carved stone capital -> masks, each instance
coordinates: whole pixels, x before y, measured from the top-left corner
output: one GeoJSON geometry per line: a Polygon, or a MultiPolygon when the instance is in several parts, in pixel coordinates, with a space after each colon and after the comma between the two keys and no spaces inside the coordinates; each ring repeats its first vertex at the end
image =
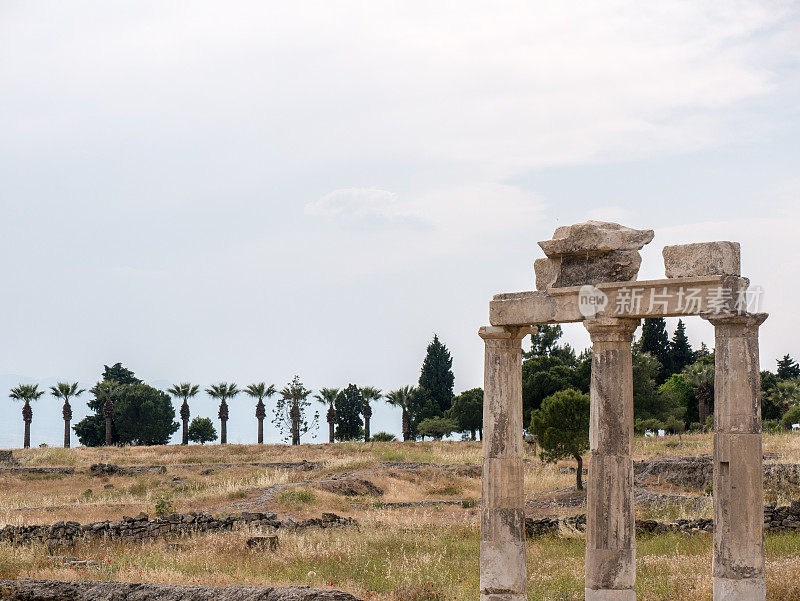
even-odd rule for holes
{"type": "Polygon", "coordinates": [[[605,317],[601,318],[588,319],[582,322],[589,333],[593,343],[606,342],[610,342],[631,343],[634,332],[640,323],[639,319],[618,318],[605,317]]]}

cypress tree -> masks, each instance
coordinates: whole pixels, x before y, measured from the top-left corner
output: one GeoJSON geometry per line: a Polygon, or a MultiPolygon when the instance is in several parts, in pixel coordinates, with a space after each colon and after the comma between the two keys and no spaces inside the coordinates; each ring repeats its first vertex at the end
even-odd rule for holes
{"type": "Polygon", "coordinates": [[[452,358],[446,346],[439,341],[438,336],[434,335],[432,342],[427,346],[427,353],[422,366],[419,381],[419,387],[426,390],[431,400],[435,401],[440,416],[451,407],[453,397],[454,377],[452,370],[452,358]]]}
{"type": "Polygon", "coordinates": [[[648,353],[660,362],[661,368],[658,375],[657,382],[659,385],[666,381],[670,370],[670,346],[664,318],[659,317],[655,318],[645,318],[643,323],[642,334],[640,342],[642,352],[648,353]]]}
{"type": "Polygon", "coordinates": [[[679,320],[670,345],[670,364],[669,368],[671,373],[681,373],[685,367],[693,363],[694,358],[694,354],[685,332],[685,326],[682,320],[679,320]]]}

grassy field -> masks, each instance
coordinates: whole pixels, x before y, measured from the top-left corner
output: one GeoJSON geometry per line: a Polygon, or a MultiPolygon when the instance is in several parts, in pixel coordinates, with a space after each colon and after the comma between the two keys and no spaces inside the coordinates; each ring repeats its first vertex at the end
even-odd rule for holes
{"type": "MultiPolygon", "coordinates": [[[[167,464],[167,474],[96,477],[79,470],[74,474],[0,474],[0,522],[19,524],[74,520],[83,523],[152,511],[159,500],[166,499],[179,511],[202,510],[222,514],[239,512],[243,503],[254,509],[275,511],[282,517],[306,518],[328,511],[357,519],[360,527],[290,532],[279,531],[280,545],[276,552],[248,551],[244,543],[252,533],[240,531],[193,536],[178,540],[125,544],[110,542],[81,543],[62,553],[88,560],[87,566],[66,568],[42,545],[15,547],[0,545],[0,577],[112,579],[182,583],[304,584],[342,588],[366,598],[406,601],[478,599],[479,508],[468,501],[480,498],[480,478],[461,474],[445,466],[480,463],[480,443],[428,442],[316,445],[294,448],[272,445],[103,449],[35,449],[14,452],[22,466],[75,466],[84,469],[96,461],[124,465],[167,464]],[[380,496],[346,496],[327,489],[323,481],[349,474],[367,480],[384,491],[380,496]],[[296,461],[324,461],[322,470],[307,471],[259,468],[245,465],[219,466],[228,463],[296,461]],[[411,462],[439,464],[406,471],[381,465],[385,462],[411,462]],[[389,508],[387,502],[458,501],[450,504],[389,508]]],[[[641,601],[711,599],[711,541],[709,535],[662,535],[639,538],[637,547],[638,593],[641,601]]],[[[579,533],[563,532],[561,537],[531,540],[528,544],[529,599],[574,600],[583,598],[583,538],[579,533]]],[[[792,534],[768,535],[768,598],[778,600],[800,599],[800,536],[792,534]]],[[[574,474],[561,472],[572,463],[542,464],[532,454],[526,464],[526,492],[530,498],[574,485],[574,474]]],[[[636,458],[711,452],[711,435],[688,435],[678,438],[636,440],[636,458]]],[[[776,454],[769,460],[795,462],[800,458],[800,438],[782,434],[765,436],[765,451],[776,454]]],[[[685,517],[689,509],[671,507],[654,517],[685,517]]],[[[652,517],[658,510],[636,509],[639,517],[652,517]]]]}

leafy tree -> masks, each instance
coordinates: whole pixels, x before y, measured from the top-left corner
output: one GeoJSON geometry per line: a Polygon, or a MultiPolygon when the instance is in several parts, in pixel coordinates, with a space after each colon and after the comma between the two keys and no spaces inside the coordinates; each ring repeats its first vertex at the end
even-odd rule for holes
{"type": "Polygon", "coordinates": [[[364,405],[364,401],[361,390],[355,384],[349,384],[346,388],[339,392],[335,400],[336,425],[335,436],[337,440],[343,441],[354,440],[360,437],[362,433],[363,422],[361,416],[364,405]]]}
{"type": "Polygon", "coordinates": [[[423,420],[418,426],[419,433],[424,436],[429,436],[438,440],[456,431],[458,427],[455,421],[446,417],[438,416],[423,420]]]}
{"type": "Polygon", "coordinates": [[[64,448],[70,448],[70,422],[72,418],[72,409],[69,400],[72,397],[79,397],[86,389],[78,389],[78,383],[58,382],[55,386],[51,386],[50,390],[52,395],[57,398],[64,400],[62,411],[62,416],[65,422],[64,439],[64,448]]]}
{"type": "Polygon", "coordinates": [[[393,406],[400,407],[402,411],[401,426],[402,430],[403,440],[407,441],[412,439],[411,422],[410,413],[409,413],[414,392],[414,387],[405,386],[396,390],[392,391],[387,394],[387,402],[393,406]]]}
{"type": "Polygon", "coordinates": [[[188,436],[190,441],[199,443],[202,445],[208,442],[214,442],[217,438],[217,433],[210,418],[204,417],[195,417],[192,421],[188,429],[188,436]]]}
{"type": "Polygon", "coordinates": [[[660,385],[665,381],[670,373],[670,344],[669,337],[666,330],[666,324],[664,318],[660,317],[654,318],[645,318],[642,327],[642,334],[638,344],[640,352],[648,353],[658,361],[660,365],[659,372],[655,384],[660,385]]]}
{"type": "Polygon", "coordinates": [[[291,440],[291,445],[301,445],[301,436],[311,430],[316,428],[319,415],[316,411],[310,421],[306,415],[311,402],[307,400],[312,391],[304,387],[298,376],[295,376],[291,382],[279,392],[280,396],[276,404],[273,422],[287,442],[291,440]]]}
{"type": "Polygon", "coordinates": [[[165,445],[180,426],[175,420],[176,414],[169,395],[162,391],[143,383],[119,387],[114,395],[114,423],[119,444],[144,445],[165,445]]]}
{"type": "Polygon", "coordinates": [[[32,385],[20,384],[10,390],[9,397],[15,400],[23,401],[23,406],[22,413],[24,424],[24,448],[30,448],[30,426],[33,414],[30,402],[38,399],[45,394],[44,390],[38,391],[38,384],[32,385]]]}
{"type": "Polygon", "coordinates": [[[482,431],[483,403],[484,394],[482,388],[473,388],[463,392],[455,398],[452,406],[447,413],[447,417],[453,420],[456,424],[455,430],[462,432],[469,431],[471,440],[476,440],[476,431],[482,431]]]}
{"type": "Polygon", "coordinates": [[[787,380],[779,380],[770,393],[769,398],[770,404],[779,408],[781,413],[788,411],[793,406],[800,405],[800,384],[797,379],[791,379],[787,380]]]}
{"type": "Polygon", "coordinates": [[[667,381],[658,388],[658,397],[660,405],[658,413],[654,416],[661,421],[664,428],[675,433],[682,433],[686,425],[687,411],[693,395],[693,390],[682,374],[673,374],[667,381]]]}
{"type": "Polygon", "coordinates": [[[254,384],[248,385],[244,391],[249,397],[258,399],[255,415],[258,421],[258,429],[257,438],[258,444],[263,444],[263,421],[266,416],[265,406],[262,399],[272,397],[276,392],[275,386],[271,385],[267,386],[265,382],[261,382],[254,384]]]}
{"type": "Polygon", "coordinates": [[[377,401],[382,398],[382,390],[369,386],[360,388],[360,391],[363,402],[363,407],[362,412],[364,419],[364,438],[365,442],[369,442],[370,438],[370,421],[372,414],[372,409],[370,405],[370,401],[377,401]]]}
{"type": "Polygon", "coordinates": [[[781,424],[785,430],[792,430],[792,425],[796,423],[800,423],[800,406],[796,405],[789,409],[783,416],[781,420],[781,424]]]}
{"type": "Polygon", "coordinates": [[[792,359],[788,353],[782,359],[777,360],[777,377],[781,380],[792,379],[800,377],[800,367],[795,360],[792,359]]]}
{"type": "Polygon", "coordinates": [[[583,466],[582,455],[589,447],[589,425],[590,405],[588,395],[572,389],[566,389],[558,392],[546,398],[539,409],[532,413],[531,422],[531,431],[536,437],[541,449],[540,456],[545,461],[554,462],[562,458],[572,457],[577,461],[576,484],[578,490],[583,490],[582,477],[583,466]]]}
{"type": "Polygon", "coordinates": [[[561,325],[539,325],[531,335],[531,350],[523,353],[524,358],[541,356],[554,357],[559,359],[566,364],[571,364],[575,362],[575,352],[568,344],[562,345],[558,344],[559,339],[562,337],[563,333],[561,325]]]}
{"type": "Polygon", "coordinates": [[[336,388],[323,388],[314,397],[316,400],[324,405],[328,406],[326,417],[329,429],[329,443],[333,443],[335,439],[335,429],[337,417],[335,406],[334,407],[336,399],[340,391],[336,388]]]}
{"type": "Polygon", "coordinates": [[[714,399],[714,372],[713,355],[710,355],[697,361],[684,369],[684,375],[686,382],[693,387],[698,404],[698,420],[701,424],[705,424],[709,416],[713,413],[714,399]]]}
{"type": "Polygon", "coordinates": [[[198,394],[199,390],[199,385],[193,385],[187,382],[174,385],[166,391],[175,398],[181,398],[183,402],[180,409],[180,415],[182,422],[182,445],[187,445],[189,441],[188,431],[189,425],[190,409],[188,404],[188,400],[198,394]]]}
{"type": "Polygon", "coordinates": [[[694,362],[694,354],[685,331],[685,326],[682,320],[679,319],[675,332],[669,346],[669,365],[670,373],[681,373],[685,367],[694,362]]]}
{"type": "Polygon", "coordinates": [[[206,393],[213,398],[219,400],[220,403],[218,413],[221,424],[221,429],[220,444],[227,444],[227,422],[229,418],[229,409],[227,400],[238,395],[240,391],[235,383],[229,383],[224,382],[212,385],[206,389],[206,393]]]}
{"type": "Polygon", "coordinates": [[[422,387],[417,387],[412,390],[410,406],[411,430],[412,439],[415,439],[420,432],[418,428],[421,423],[426,420],[435,417],[442,417],[441,408],[439,404],[430,394],[428,390],[422,387]]]}
{"type": "Polygon", "coordinates": [[[634,350],[632,358],[633,388],[634,417],[640,419],[661,419],[662,413],[659,397],[657,393],[658,389],[657,381],[661,369],[661,365],[658,360],[648,353],[634,350]]]}
{"type": "Polygon", "coordinates": [[[439,407],[439,415],[443,414],[451,405],[453,397],[454,376],[452,370],[452,358],[446,346],[439,341],[438,336],[434,335],[433,339],[427,348],[427,352],[421,370],[418,386],[427,390],[429,396],[439,407]]]}
{"type": "Polygon", "coordinates": [[[772,403],[772,393],[779,380],[775,374],[769,371],[760,371],[761,388],[762,418],[764,421],[771,420],[776,420],[780,419],[783,408],[772,403]]]}
{"type": "Polygon", "coordinates": [[[102,380],[109,381],[113,381],[120,385],[129,385],[142,383],[141,379],[136,378],[134,372],[126,368],[119,362],[110,367],[104,365],[104,370],[102,380]]]}

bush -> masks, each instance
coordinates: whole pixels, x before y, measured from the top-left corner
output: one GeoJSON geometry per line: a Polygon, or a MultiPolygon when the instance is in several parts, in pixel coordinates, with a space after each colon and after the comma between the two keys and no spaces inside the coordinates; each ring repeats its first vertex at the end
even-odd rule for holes
{"type": "Polygon", "coordinates": [[[207,442],[214,442],[217,438],[217,432],[213,425],[212,421],[206,417],[195,417],[190,424],[188,430],[188,436],[189,440],[203,444],[207,442]]]}
{"type": "Polygon", "coordinates": [[[313,492],[305,489],[291,488],[293,489],[287,489],[278,494],[277,498],[278,502],[292,505],[309,504],[314,502],[315,496],[313,492]]]}
{"type": "Polygon", "coordinates": [[[154,514],[158,517],[171,514],[175,512],[174,507],[171,500],[169,496],[165,495],[160,495],[156,500],[154,507],[154,514]]]}
{"type": "Polygon", "coordinates": [[[386,432],[378,432],[370,438],[370,442],[391,442],[396,440],[396,436],[386,432]]]}
{"type": "Polygon", "coordinates": [[[800,406],[794,406],[789,408],[783,416],[781,420],[781,424],[785,430],[791,430],[792,424],[800,423],[800,406]]]}

